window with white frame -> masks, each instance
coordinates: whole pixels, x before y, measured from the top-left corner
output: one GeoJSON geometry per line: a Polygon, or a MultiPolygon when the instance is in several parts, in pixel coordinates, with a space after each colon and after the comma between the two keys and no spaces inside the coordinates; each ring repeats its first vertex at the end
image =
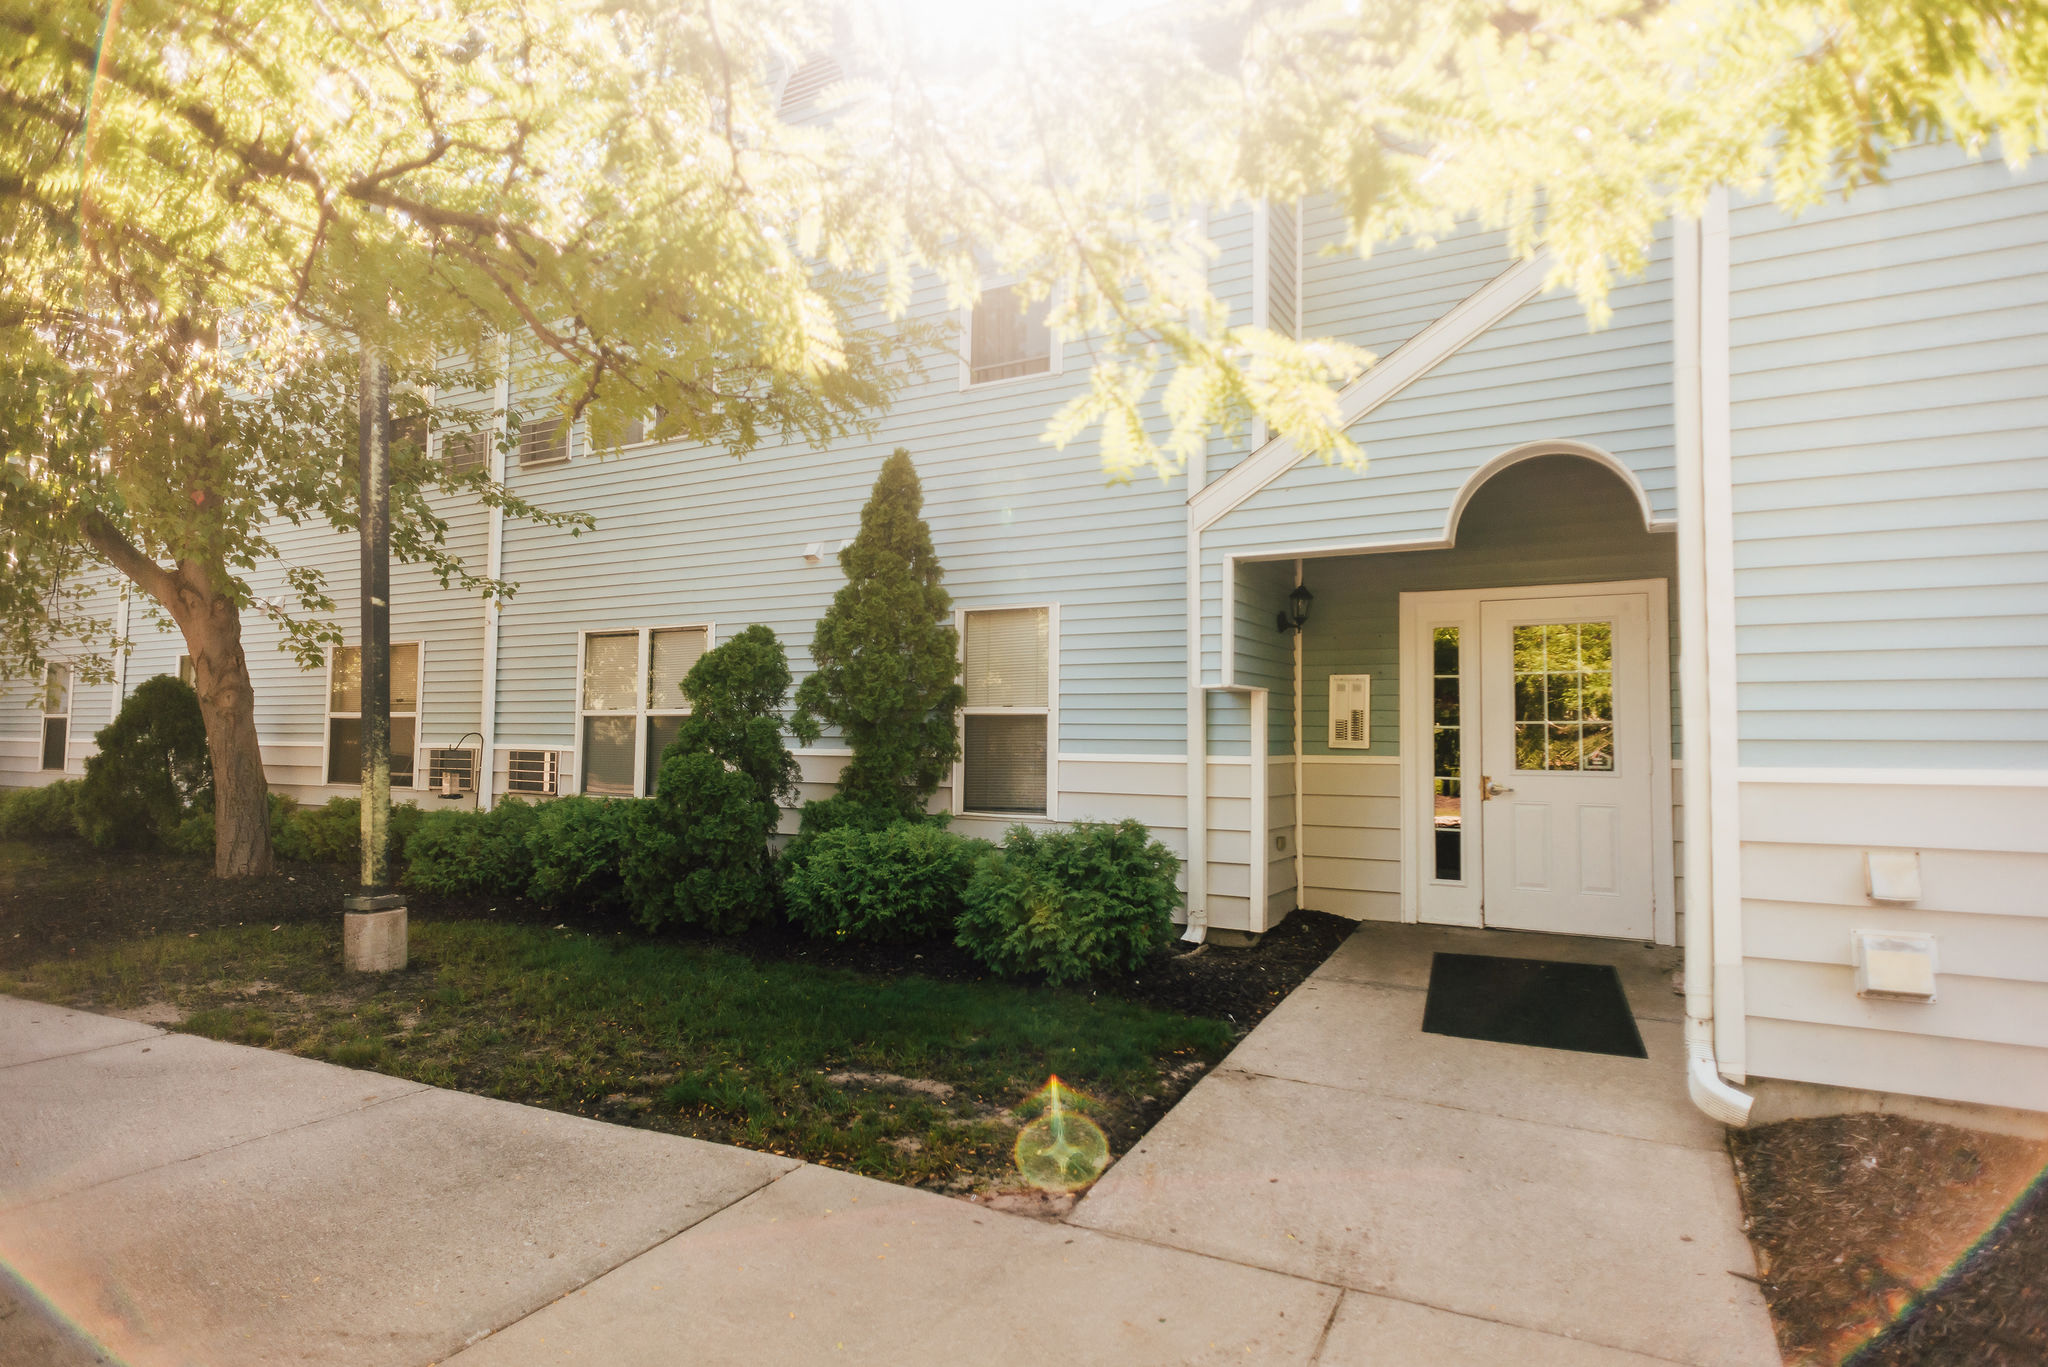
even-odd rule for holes
{"type": "Polygon", "coordinates": [[[1020,287],[1014,284],[985,289],[970,315],[968,383],[979,384],[1045,373],[1052,369],[1053,343],[1048,324],[1048,302],[1044,299],[1026,302],[1020,287]]]}
{"type": "Polygon", "coordinates": [[[68,756],[68,737],[73,687],[73,670],[70,664],[53,662],[46,665],[42,705],[42,744],[40,768],[45,771],[60,771],[65,770],[68,756]]]}
{"type": "Polygon", "coordinates": [[[579,713],[581,791],[590,795],[630,797],[657,790],[661,754],[675,738],[690,709],[681,682],[707,648],[710,630],[706,625],[587,633],[583,639],[579,713]]]}
{"type": "Polygon", "coordinates": [[[656,439],[656,429],[666,410],[656,407],[628,421],[622,431],[619,444],[621,449],[647,444],[656,439]]]}
{"type": "Polygon", "coordinates": [[[966,696],[962,719],[962,810],[1004,815],[1046,815],[1050,737],[1050,609],[1037,607],[971,611],[964,613],[963,674],[966,696]]]}
{"type": "MultiPolygon", "coordinates": [[[[361,649],[357,646],[336,647],[330,663],[327,733],[327,782],[333,784],[359,784],[362,780],[362,717],[363,695],[361,649]]],[[[392,643],[390,650],[390,776],[393,787],[412,787],[415,783],[415,754],[420,708],[420,642],[392,643]]]]}

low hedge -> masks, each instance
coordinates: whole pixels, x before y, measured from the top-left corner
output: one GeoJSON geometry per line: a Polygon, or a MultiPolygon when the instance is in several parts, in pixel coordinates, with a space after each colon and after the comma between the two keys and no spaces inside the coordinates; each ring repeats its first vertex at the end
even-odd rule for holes
{"type": "Polygon", "coordinates": [[[786,870],[784,894],[791,918],[818,938],[902,942],[942,935],[954,925],[963,909],[963,893],[979,859],[991,850],[989,843],[964,837],[935,822],[898,821],[874,831],[847,824],[811,837],[803,857],[786,870]]]}
{"type": "Polygon", "coordinates": [[[1135,968],[1172,936],[1171,912],[1181,899],[1175,883],[1180,861],[1135,820],[1115,824],[1087,823],[1041,835],[1022,825],[1011,828],[1004,848],[984,858],[966,888],[955,942],[1000,976],[1041,975],[1053,985],[1135,968]]]}
{"type": "Polygon", "coordinates": [[[47,840],[76,837],[79,833],[76,822],[77,799],[82,784],[77,780],[59,780],[46,785],[0,794],[0,839],[47,840]]]}
{"type": "Polygon", "coordinates": [[[428,892],[450,894],[515,892],[525,889],[533,871],[532,834],[538,822],[538,809],[523,801],[508,797],[487,810],[436,810],[425,812],[404,848],[406,867],[403,883],[428,892]]]}

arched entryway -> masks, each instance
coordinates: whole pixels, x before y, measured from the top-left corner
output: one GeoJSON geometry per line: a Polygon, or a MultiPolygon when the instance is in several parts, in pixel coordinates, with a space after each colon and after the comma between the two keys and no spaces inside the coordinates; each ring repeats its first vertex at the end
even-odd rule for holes
{"type": "Polygon", "coordinates": [[[1297,904],[1357,916],[1675,942],[1671,589],[1676,573],[1675,536],[1646,524],[1649,499],[1612,459],[1581,451],[1528,448],[1505,454],[1448,498],[1447,546],[1304,557],[1299,574],[1314,596],[1314,611],[1302,637],[1297,780],[1297,904]]]}

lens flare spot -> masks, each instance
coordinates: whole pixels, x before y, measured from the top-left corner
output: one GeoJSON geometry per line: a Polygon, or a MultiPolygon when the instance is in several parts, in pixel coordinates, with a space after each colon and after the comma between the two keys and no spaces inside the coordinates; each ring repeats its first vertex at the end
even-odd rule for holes
{"type": "Polygon", "coordinates": [[[1020,1130],[1013,1150],[1016,1167],[1029,1184],[1046,1191],[1075,1191],[1093,1182],[1108,1165],[1110,1154],[1108,1140],[1101,1127],[1076,1108],[1086,1104],[1086,1098],[1067,1087],[1054,1075],[1029,1104],[1042,1103],[1043,1109],[1020,1130]]]}

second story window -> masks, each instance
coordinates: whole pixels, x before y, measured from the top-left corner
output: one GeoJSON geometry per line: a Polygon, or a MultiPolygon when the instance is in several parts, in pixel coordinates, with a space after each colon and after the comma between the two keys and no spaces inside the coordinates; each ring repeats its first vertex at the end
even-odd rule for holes
{"type": "Polygon", "coordinates": [[[1049,372],[1052,367],[1053,343],[1047,323],[1047,301],[1025,302],[1017,285],[986,289],[972,311],[969,328],[969,384],[977,384],[1049,372]]]}

